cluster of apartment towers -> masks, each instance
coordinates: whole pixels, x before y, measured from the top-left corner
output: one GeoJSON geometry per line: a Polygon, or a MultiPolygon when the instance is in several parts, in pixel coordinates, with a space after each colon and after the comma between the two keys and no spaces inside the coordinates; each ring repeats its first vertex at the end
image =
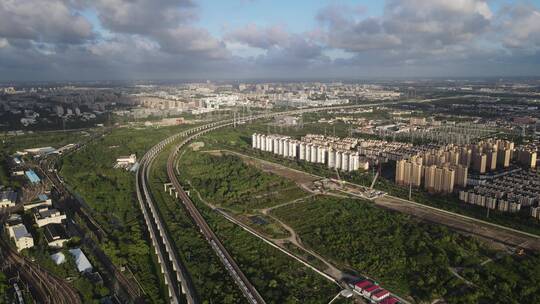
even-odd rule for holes
{"type": "Polygon", "coordinates": [[[369,162],[360,156],[358,152],[351,150],[356,148],[359,139],[351,138],[328,137],[323,135],[309,134],[303,137],[299,141],[288,136],[278,135],[267,135],[255,133],[252,136],[252,148],[273,153],[281,156],[295,158],[314,163],[326,164],[329,168],[333,168],[345,171],[353,171],[361,169],[365,170],[369,169],[369,162]]]}
{"type": "MultiPolygon", "coordinates": [[[[412,156],[408,159],[404,159],[396,161],[396,171],[395,180],[397,184],[404,185],[410,185],[414,187],[420,187],[423,185],[426,190],[433,193],[450,193],[454,191],[454,187],[466,187],[468,182],[469,169],[478,174],[484,174],[489,171],[493,171],[499,168],[508,168],[514,152],[514,143],[506,140],[494,140],[490,139],[473,144],[465,145],[456,145],[452,144],[422,152],[412,156]]],[[[536,152],[525,150],[518,151],[518,161],[521,163],[536,163],[536,152]]]]}

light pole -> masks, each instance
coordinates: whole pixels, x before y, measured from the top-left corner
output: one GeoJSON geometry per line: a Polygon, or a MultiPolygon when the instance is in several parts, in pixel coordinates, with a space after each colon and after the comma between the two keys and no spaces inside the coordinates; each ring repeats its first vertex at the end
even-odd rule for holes
{"type": "Polygon", "coordinates": [[[409,177],[409,201],[413,200],[412,199],[412,184],[413,168],[413,164],[411,161],[411,167],[409,177]]]}

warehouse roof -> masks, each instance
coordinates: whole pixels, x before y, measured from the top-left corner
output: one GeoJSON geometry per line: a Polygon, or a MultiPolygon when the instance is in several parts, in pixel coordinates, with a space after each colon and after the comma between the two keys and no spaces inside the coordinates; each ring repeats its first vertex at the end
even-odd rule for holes
{"type": "Polygon", "coordinates": [[[364,289],[365,291],[370,292],[374,291],[380,288],[379,287],[378,285],[374,285],[369,287],[368,287],[364,289]]]}
{"type": "Polygon", "coordinates": [[[363,289],[364,288],[372,285],[372,282],[368,280],[364,280],[364,281],[359,282],[355,284],[355,286],[363,289]]]}
{"type": "Polygon", "coordinates": [[[76,248],[74,249],[70,249],[69,251],[73,256],[75,258],[75,262],[79,271],[79,272],[83,272],[92,271],[93,268],[89,261],[85,255],[81,250],[80,248],[76,248]]]}
{"type": "Polygon", "coordinates": [[[381,304],[395,304],[399,302],[399,300],[394,297],[390,297],[385,299],[378,303],[381,304]]]}

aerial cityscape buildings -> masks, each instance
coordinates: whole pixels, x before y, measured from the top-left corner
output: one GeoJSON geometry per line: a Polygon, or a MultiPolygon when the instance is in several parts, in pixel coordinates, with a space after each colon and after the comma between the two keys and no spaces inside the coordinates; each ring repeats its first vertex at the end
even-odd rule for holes
{"type": "Polygon", "coordinates": [[[0,0],[0,304],[98,304],[264,304],[268,303],[351,304],[540,304],[540,9],[539,1],[437,0],[355,0],[287,1],[119,0],[73,1],[63,0],[0,0]]]}

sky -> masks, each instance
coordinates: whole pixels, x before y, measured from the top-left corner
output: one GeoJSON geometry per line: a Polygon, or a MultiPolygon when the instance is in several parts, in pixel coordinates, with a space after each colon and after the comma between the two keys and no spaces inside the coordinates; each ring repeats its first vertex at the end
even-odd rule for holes
{"type": "Polygon", "coordinates": [[[287,0],[0,0],[0,81],[159,80],[333,79],[360,79],[380,78],[540,76],[540,1],[500,0],[287,0]]]}

